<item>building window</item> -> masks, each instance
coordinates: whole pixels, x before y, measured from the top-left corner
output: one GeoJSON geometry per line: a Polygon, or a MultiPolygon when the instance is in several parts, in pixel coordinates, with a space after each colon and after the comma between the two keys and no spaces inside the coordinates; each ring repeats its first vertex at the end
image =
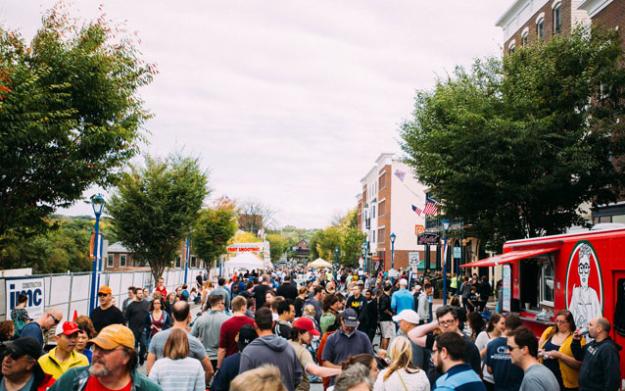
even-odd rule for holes
{"type": "Polygon", "coordinates": [[[561,7],[561,3],[557,3],[554,7],[552,11],[553,19],[553,30],[554,34],[558,34],[561,33],[562,28],[561,7]]]}
{"type": "Polygon", "coordinates": [[[386,212],[386,210],[385,206],[386,202],[384,201],[380,201],[378,205],[378,214],[379,216],[383,216],[386,212]]]}
{"type": "Polygon", "coordinates": [[[379,181],[378,179],[379,184],[379,188],[380,190],[385,188],[386,184],[386,173],[383,173],[383,174],[379,176],[379,181]]]}
{"type": "Polygon", "coordinates": [[[541,18],[537,19],[536,26],[536,30],[537,36],[539,40],[544,40],[544,17],[539,17],[541,18]]]}
{"type": "Polygon", "coordinates": [[[376,232],[377,231],[373,230],[371,232],[372,239],[371,242],[374,243],[376,242],[376,232]]]}
{"type": "Polygon", "coordinates": [[[195,256],[192,256],[191,259],[191,267],[196,267],[197,260],[195,256]]]}
{"type": "Polygon", "coordinates": [[[378,237],[379,243],[384,243],[385,241],[385,236],[386,238],[385,232],[385,228],[379,228],[378,231],[378,237]]]}
{"type": "Polygon", "coordinates": [[[120,267],[126,267],[127,262],[127,258],[126,255],[121,255],[120,258],[120,267]]]}
{"type": "Polygon", "coordinates": [[[515,51],[516,47],[514,43],[509,46],[508,51],[509,54],[513,54],[515,51]]]}
{"type": "Polygon", "coordinates": [[[175,267],[180,268],[181,266],[181,257],[179,256],[177,257],[176,258],[175,267]]]}
{"type": "Polygon", "coordinates": [[[109,254],[107,258],[107,267],[113,267],[114,261],[114,256],[110,254],[109,254]]]}
{"type": "Polygon", "coordinates": [[[372,218],[376,218],[376,205],[374,205],[376,204],[372,205],[372,211],[371,216],[372,218]]]}
{"type": "Polygon", "coordinates": [[[521,44],[522,46],[526,46],[528,43],[528,38],[529,34],[527,30],[523,32],[521,38],[521,44]]]}
{"type": "Polygon", "coordinates": [[[554,306],[554,294],[555,290],[554,286],[555,282],[554,263],[553,257],[550,256],[543,264],[541,268],[541,281],[540,300],[540,304],[554,306]]]}

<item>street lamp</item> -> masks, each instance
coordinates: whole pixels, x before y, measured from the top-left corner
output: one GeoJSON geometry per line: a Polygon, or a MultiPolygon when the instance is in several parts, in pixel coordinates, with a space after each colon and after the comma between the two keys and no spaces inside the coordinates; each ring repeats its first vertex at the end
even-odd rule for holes
{"type": "Polygon", "coordinates": [[[396,235],[393,231],[390,235],[391,245],[391,269],[394,270],[394,244],[396,239],[396,235]]]}
{"type": "Polygon", "coordinates": [[[90,196],[90,199],[95,216],[94,233],[94,259],[92,263],[92,267],[90,303],[89,314],[95,309],[97,301],[97,284],[98,262],[101,256],[102,246],[101,248],[99,233],[99,223],[105,202],[104,197],[100,193],[90,196]]]}
{"type": "Polygon", "coordinates": [[[450,223],[448,219],[441,219],[441,223],[443,227],[443,240],[444,244],[443,251],[443,305],[447,305],[447,231],[449,227],[450,223]]]}
{"type": "Polygon", "coordinates": [[[334,250],[334,259],[335,263],[334,266],[334,279],[336,282],[336,275],[338,267],[339,260],[340,250],[339,246],[337,245],[334,250]]]}

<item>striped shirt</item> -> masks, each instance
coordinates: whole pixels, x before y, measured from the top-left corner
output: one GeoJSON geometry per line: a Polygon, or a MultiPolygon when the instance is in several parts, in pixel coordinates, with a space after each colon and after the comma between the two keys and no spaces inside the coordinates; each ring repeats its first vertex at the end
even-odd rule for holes
{"type": "Polygon", "coordinates": [[[198,360],[188,357],[181,359],[174,360],[165,357],[157,360],[151,370],[149,378],[161,386],[163,391],[205,391],[205,384],[204,371],[201,364],[198,360]]]}

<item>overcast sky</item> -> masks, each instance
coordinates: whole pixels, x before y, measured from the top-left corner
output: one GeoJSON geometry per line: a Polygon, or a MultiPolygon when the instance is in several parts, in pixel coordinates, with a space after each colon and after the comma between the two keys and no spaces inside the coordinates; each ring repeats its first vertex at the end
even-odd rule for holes
{"type": "MultiPolygon", "coordinates": [[[[311,228],[327,226],[333,215],[355,206],[361,180],[381,152],[401,152],[398,144],[400,124],[410,116],[416,90],[432,88],[437,76],[443,76],[457,65],[470,65],[474,58],[500,54],[503,39],[501,30],[493,24],[511,4],[513,0],[297,1],[292,0],[224,1],[190,1],[120,0],[104,2],[104,10],[110,19],[126,23],[128,30],[138,32],[145,61],[156,63],[159,73],[152,84],[140,91],[147,107],[155,116],[146,125],[149,141],[142,152],[162,156],[179,151],[198,157],[207,171],[213,198],[224,195],[237,199],[255,199],[276,210],[277,224],[311,228]]],[[[0,0],[0,24],[31,37],[40,24],[41,16],[54,2],[37,0],[0,0]]],[[[98,15],[98,1],[72,1],[72,15],[88,21],[98,15]]],[[[91,208],[80,201],[62,214],[89,214],[91,208]]]]}

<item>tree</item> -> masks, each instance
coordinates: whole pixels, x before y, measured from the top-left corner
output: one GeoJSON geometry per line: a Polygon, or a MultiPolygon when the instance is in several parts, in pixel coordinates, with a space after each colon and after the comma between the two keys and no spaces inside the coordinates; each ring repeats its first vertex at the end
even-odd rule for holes
{"type": "Polygon", "coordinates": [[[256,234],[261,230],[272,226],[273,222],[273,217],[275,213],[271,208],[257,201],[251,200],[247,200],[238,203],[237,211],[239,218],[239,228],[244,231],[250,232],[256,234]]]}
{"type": "Polygon", "coordinates": [[[122,175],[116,192],[107,205],[107,211],[113,219],[113,230],[118,237],[134,254],[135,258],[148,263],[155,279],[161,276],[166,267],[170,266],[183,240],[191,233],[191,227],[196,220],[203,201],[208,194],[206,174],[199,168],[197,160],[188,157],[172,156],[165,160],[160,160],[147,157],[144,166],[131,165],[129,171],[122,175]]]}
{"type": "Polygon", "coordinates": [[[208,270],[210,270],[211,266],[218,257],[225,253],[228,243],[234,236],[237,230],[236,217],[233,208],[217,208],[211,209],[207,208],[201,210],[193,227],[192,240],[192,246],[195,254],[208,263],[208,270]]]}
{"type": "Polygon", "coordinates": [[[139,130],[148,116],[137,90],[151,81],[155,71],[153,66],[143,63],[135,45],[129,38],[118,37],[102,18],[81,28],[71,23],[69,18],[54,8],[44,16],[42,26],[29,44],[17,34],[0,27],[0,248],[11,238],[47,230],[46,218],[57,208],[67,206],[81,197],[82,193],[93,184],[107,186],[113,182],[120,169],[138,151],[139,130]]]}
{"type": "Polygon", "coordinates": [[[437,83],[433,91],[421,91],[417,94],[413,119],[402,126],[402,148],[420,180],[430,187],[434,196],[444,200],[445,211],[449,215],[461,218],[474,227],[477,235],[497,249],[508,239],[559,233],[572,225],[580,222],[579,207],[584,202],[602,203],[615,200],[625,180],[619,160],[625,150],[623,131],[625,72],[621,66],[623,55],[618,35],[595,32],[590,36],[577,30],[569,37],[555,37],[549,42],[520,48],[500,61],[493,59],[476,62],[470,72],[458,67],[452,77],[437,83]]]}
{"type": "Polygon", "coordinates": [[[278,232],[274,233],[267,233],[266,238],[270,245],[270,252],[271,262],[273,263],[277,262],[288,249],[289,247],[289,243],[288,238],[284,236],[281,233],[278,232]]]}

